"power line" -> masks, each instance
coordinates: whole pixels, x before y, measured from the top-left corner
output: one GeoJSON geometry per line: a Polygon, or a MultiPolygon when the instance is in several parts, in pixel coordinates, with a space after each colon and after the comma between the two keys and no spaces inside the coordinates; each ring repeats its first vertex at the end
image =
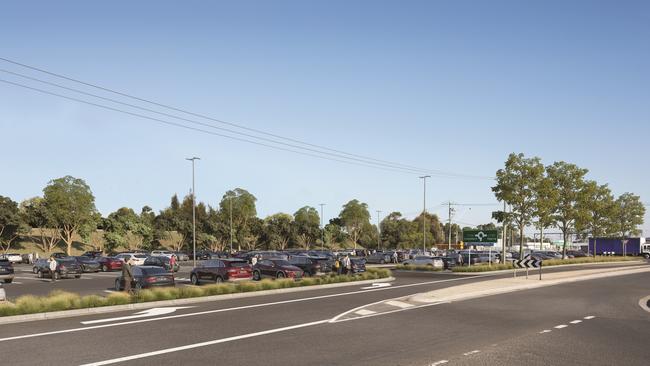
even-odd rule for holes
{"type": "MultiPolygon", "coordinates": [[[[304,145],[349,156],[347,157],[293,145],[287,145],[295,148],[304,149],[322,154],[328,154],[347,159],[355,160],[369,164],[381,165],[393,168],[408,170],[415,172],[426,172],[441,177],[473,179],[495,179],[492,177],[468,175],[421,168],[412,166],[350,153],[343,151],[290,138],[260,130],[251,128],[238,124],[217,119],[201,114],[142,98],[87,82],[32,66],[5,58],[0,57],[0,60],[32,70],[101,90],[118,95],[190,115],[256,133],[304,145]],[[354,159],[349,157],[359,158],[365,160],[354,159]]],[[[231,133],[240,134],[249,137],[263,140],[278,144],[288,144],[222,128],[212,125],[188,120],[181,117],[175,116],[160,112],[98,96],[71,88],[64,87],[56,84],[25,76],[20,74],[9,72],[15,75],[27,78],[84,94],[89,95],[106,100],[163,115],[184,120],[193,123],[197,123],[207,127],[225,130],[231,133]]]]}

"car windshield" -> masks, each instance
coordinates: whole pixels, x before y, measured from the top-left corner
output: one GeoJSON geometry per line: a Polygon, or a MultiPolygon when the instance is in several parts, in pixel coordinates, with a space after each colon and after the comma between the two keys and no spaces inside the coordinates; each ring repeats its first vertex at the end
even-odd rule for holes
{"type": "Polygon", "coordinates": [[[292,266],[290,265],[292,264],[285,260],[274,260],[272,261],[275,265],[280,266],[292,266]]]}
{"type": "Polygon", "coordinates": [[[64,258],[62,259],[58,259],[58,262],[63,263],[74,263],[77,261],[73,258],[64,258]]]}
{"type": "Polygon", "coordinates": [[[136,258],[143,259],[145,259],[148,257],[145,255],[141,254],[137,254],[133,256],[136,258]]]}

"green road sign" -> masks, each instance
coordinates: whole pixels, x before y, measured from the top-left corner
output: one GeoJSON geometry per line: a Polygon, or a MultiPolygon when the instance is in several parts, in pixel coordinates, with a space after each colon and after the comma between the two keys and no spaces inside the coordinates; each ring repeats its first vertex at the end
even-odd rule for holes
{"type": "Polygon", "coordinates": [[[463,230],[463,241],[467,244],[492,244],[498,241],[498,230],[463,230]]]}

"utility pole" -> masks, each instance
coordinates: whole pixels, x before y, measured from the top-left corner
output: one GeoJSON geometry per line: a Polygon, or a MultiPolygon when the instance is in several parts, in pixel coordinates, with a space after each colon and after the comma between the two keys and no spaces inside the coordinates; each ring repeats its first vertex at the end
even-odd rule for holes
{"type": "Polygon", "coordinates": [[[449,201],[448,204],[448,210],[449,214],[448,223],[448,228],[449,232],[448,237],[448,250],[451,250],[452,227],[452,212],[453,210],[451,201],[449,201]]]}
{"type": "Polygon", "coordinates": [[[324,245],[325,237],[323,221],[324,220],[323,215],[323,208],[325,205],[324,203],[320,203],[321,213],[320,217],[321,225],[321,235],[322,233],[321,241],[322,239],[321,251],[325,250],[324,249],[324,245]]]}
{"type": "Polygon", "coordinates": [[[502,256],[501,254],[502,263],[505,264],[506,262],[506,253],[507,231],[507,208],[505,200],[504,202],[503,215],[502,242],[502,256]]]}
{"type": "Polygon", "coordinates": [[[196,268],[196,214],[195,210],[196,206],[195,201],[195,161],[201,159],[198,157],[194,157],[185,159],[192,162],[192,202],[193,224],[193,264],[196,268]]]}
{"type": "Polygon", "coordinates": [[[378,240],[378,244],[377,249],[378,251],[381,250],[381,239],[380,220],[380,213],[383,211],[377,210],[377,222],[378,240]]]}
{"type": "Polygon", "coordinates": [[[233,234],[232,215],[232,196],[233,195],[229,196],[229,207],[230,205],[229,213],[230,219],[229,217],[230,223],[230,253],[232,256],[233,252],[233,234]]]}
{"type": "Polygon", "coordinates": [[[418,178],[423,179],[423,211],[422,215],[423,227],[423,255],[425,251],[426,253],[426,179],[431,177],[429,175],[423,176],[422,176],[418,178]]]}

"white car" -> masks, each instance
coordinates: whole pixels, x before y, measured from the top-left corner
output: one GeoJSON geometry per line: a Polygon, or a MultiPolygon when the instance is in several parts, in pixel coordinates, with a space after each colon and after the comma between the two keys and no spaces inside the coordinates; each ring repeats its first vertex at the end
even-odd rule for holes
{"type": "Polygon", "coordinates": [[[11,262],[14,263],[21,263],[22,261],[22,257],[20,254],[12,253],[8,253],[0,255],[0,259],[6,259],[11,262]]]}
{"type": "Polygon", "coordinates": [[[442,259],[438,257],[424,256],[419,255],[412,259],[406,260],[402,263],[405,265],[414,265],[418,266],[422,265],[431,266],[435,268],[444,268],[444,263],[442,259]]]}
{"type": "Polygon", "coordinates": [[[115,256],[115,258],[122,260],[124,263],[128,263],[134,266],[143,265],[145,261],[148,256],[143,254],[126,253],[122,253],[115,256]]]}
{"type": "Polygon", "coordinates": [[[162,256],[170,258],[172,258],[170,257],[176,254],[171,251],[163,250],[155,250],[151,252],[151,256],[162,256]]]}

